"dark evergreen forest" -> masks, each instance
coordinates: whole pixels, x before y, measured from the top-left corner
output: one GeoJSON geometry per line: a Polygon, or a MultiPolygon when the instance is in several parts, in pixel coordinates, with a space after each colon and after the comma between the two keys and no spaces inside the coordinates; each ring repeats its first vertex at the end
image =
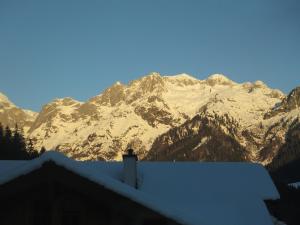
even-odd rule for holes
{"type": "Polygon", "coordinates": [[[288,184],[291,183],[300,182],[300,124],[298,120],[295,120],[291,125],[286,135],[286,140],[285,144],[281,148],[279,153],[267,167],[273,179],[280,194],[280,199],[275,201],[270,201],[267,203],[269,209],[274,216],[284,222],[288,225],[300,225],[300,188],[296,188],[288,184]]]}
{"type": "Polygon", "coordinates": [[[299,225],[300,221],[300,188],[297,188],[292,186],[285,183],[275,181],[276,187],[280,194],[280,199],[266,202],[269,210],[272,215],[281,221],[284,221],[285,224],[290,225],[299,225]]]}
{"type": "Polygon", "coordinates": [[[35,149],[34,148],[33,143],[31,139],[25,139],[22,130],[16,125],[14,129],[12,129],[7,126],[4,128],[2,124],[0,122],[0,160],[27,160],[35,158],[39,156],[45,150],[39,152],[35,149]]]}
{"type": "Polygon", "coordinates": [[[286,133],[285,142],[281,147],[279,150],[278,155],[274,157],[273,161],[267,166],[268,170],[277,175],[278,178],[285,179],[290,178],[288,179],[291,181],[285,180],[289,182],[293,182],[293,180],[293,176],[298,176],[294,178],[294,179],[299,180],[299,175],[297,172],[299,171],[300,167],[300,123],[298,119],[296,119],[290,126],[288,132],[286,133]]]}

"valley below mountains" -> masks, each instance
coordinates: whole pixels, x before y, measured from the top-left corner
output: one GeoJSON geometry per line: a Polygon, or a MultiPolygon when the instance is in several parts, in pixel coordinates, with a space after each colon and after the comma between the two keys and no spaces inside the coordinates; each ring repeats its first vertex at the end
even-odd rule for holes
{"type": "Polygon", "coordinates": [[[215,74],[202,81],[186,74],[182,74],[171,76],[163,76],[158,73],[153,73],[126,84],[117,82],[102,93],[84,102],[80,102],[69,97],[54,100],[44,105],[39,113],[19,108],[4,95],[0,93],[0,122],[5,126],[14,127],[16,123],[23,129],[25,137],[31,139],[37,149],[44,147],[48,150],[54,149],[76,159],[83,160],[119,160],[127,148],[133,148],[140,159],[151,160],[238,161],[248,161],[269,164],[274,160],[280,162],[282,157],[288,158],[292,155],[299,155],[300,149],[300,87],[296,87],[287,95],[278,90],[269,87],[261,81],[241,83],[234,82],[222,74],[215,74]]]}

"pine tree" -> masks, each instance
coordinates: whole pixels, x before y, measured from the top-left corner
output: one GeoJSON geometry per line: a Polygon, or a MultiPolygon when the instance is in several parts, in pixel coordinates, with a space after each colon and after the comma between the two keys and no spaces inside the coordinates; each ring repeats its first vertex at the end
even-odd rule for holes
{"type": "Polygon", "coordinates": [[[0,125],[0,146],[2,146],[4,135],[4,130],[1,122],[0,125]]]}
{"type": "Polygon", "coordinates": [[[0,160],[26,160],[35,158],[39,156],[39,155],[38,151],[34,149],[33,141],[30,138],[28,142],[24,136],[22,131],[23,130],[18,128],[18,125],[16,125],[14,130],[13,131],[7,126],[6,126],[4,131],[1,122],[0,125],[0,160]]]}
{"type": "Polygon", "coordinates": [[[17,159],[25,159],[29,158],[28,155],[28,153],[26,151],[26,144],[25,139],[22,133],[19,129],[16,123],[15,129],[13,135],[12,141],[13,151],[13,157],[17,159]]]}
{"type": "Polygon", "coordinates": [[[42,146],[42,147],[39,154],[41,155],[42,154],[46,152],[46,150],[44,146],[42,146]]]}
{"type": "Polygon", "coordinates": [[[11,155],[12,151],[12,132],[8,126],[6,126],[4,134],[3,145],[3,151],[4,151],[3,155],[3,159],[9,159],[11,155]]]}
{"type": "Polygon", "coordinates": [[[4,134],[5,142],[8,143],[10,142],[11,144],[12,137],[12,133],[11,129],[7,126],[6,126],[4,134]]]}
{"type": "Polygon", "coordinates": [[[4,130],[1,122],[0,125],[0,158],[1,160],[4,154],[4,130]]]}
{"type": "Polygon", "coordinates": [[[32,159],[38,157],[39,155],[38,151],[34,149],[34,145],[32,139],[29,139],[27,146],[27,152],[28,154],[30,159],[32,159]]]}
{"type": "Polygon", "coordinates": [[[30,155],[31,154],[34,152],[34,148],[33,144],[32,139],[29,139],[27,146],[27,151],[30,155]]]}

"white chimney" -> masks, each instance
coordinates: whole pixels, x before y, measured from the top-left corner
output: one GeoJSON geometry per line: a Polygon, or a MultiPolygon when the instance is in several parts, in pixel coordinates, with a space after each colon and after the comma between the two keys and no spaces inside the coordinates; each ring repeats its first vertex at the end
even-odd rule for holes
{"type": "Polygon", "coordinates": [[[128,149],[127,154],[124,154],[123,157],[123,182],[135,188],[137,188],[137,156],[132,149],[128,149]]]}

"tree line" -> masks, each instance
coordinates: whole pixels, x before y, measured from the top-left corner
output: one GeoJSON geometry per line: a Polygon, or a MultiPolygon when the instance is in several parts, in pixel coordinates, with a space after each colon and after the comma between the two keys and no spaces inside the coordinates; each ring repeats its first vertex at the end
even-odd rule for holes
{"type": "Polygon", "coordinates": [[[9,128],[8,126],[4,127],[0,122],[0,160],[27,160],[32,159],[37,157],[45,151],[43,147],[40,152],[36,150],[31,139],[25,139],[24,135],[23,134],[22,129],[19,128],[17,124],[16,125],[14,129],[9,128]]]}

